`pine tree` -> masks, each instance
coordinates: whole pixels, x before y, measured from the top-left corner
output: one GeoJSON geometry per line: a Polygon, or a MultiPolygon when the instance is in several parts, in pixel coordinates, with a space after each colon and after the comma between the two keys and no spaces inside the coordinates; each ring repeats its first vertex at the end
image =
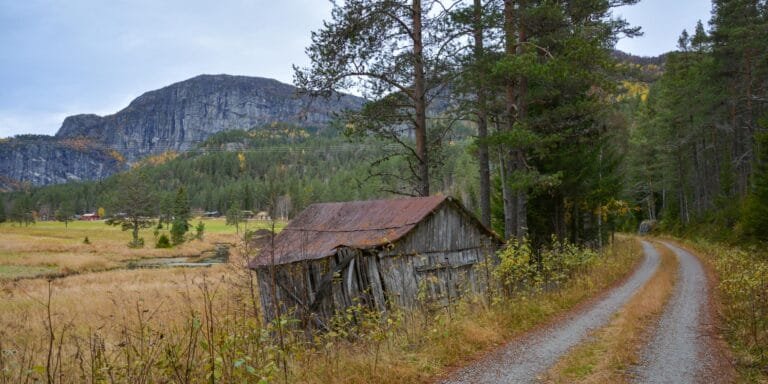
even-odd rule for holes
{"type": "Polygon", "coordinates": [[[189,221],[190,217],[190,208],[188,195],[183,187],[180,187],[177,192],[174,202],[173,211],[173,218],[170,231],[171,235],[171,239],[174,245],[179,245],[185,241],[184,235],[189,231],[190,227],[189,221]]]}
{"type": "Polygon", "coordinates": [[[6,221],[7,219],[6,210],[5,206],[4,199],[1,195],[0,198],[0,223],[2,223],[6,221]]]}
{"type": "Polygon", "coordinates": [[[242,212],[239,205],[236,200],[233,199],[229,204],[225,215],[226,217],[226,225],[233,225],[236,227],[236,231],[239,235],[239,225],[242,220],[242,212]]]}
{"type": "MultiPolygon", "coordinates": [[[[570,232],[578,234],[583,213],[577,211],[588,201],[585,186],[588,182],[583,174],[563,171],[573,164],[583,164],[580,160],[587,158],[596,161],[594,141],[603,140],[604,129],[611,126],[604,121],[609,105],[607,98],[615,89],[612,73],[616,67],[608,49],[620,34],[635,36],[640,29],[631,27],[624,20],[608,18],[611,7],[634,4],[637,0],[623,0],[608,2],[543,2],[528,0],[505,0],[501,6],[503,17],[497,33],[503,36],[503,55],[493,68],[494,80],[505,86],[502,112],[498,115],[501,129],[493,137],[500,147],[500,172],[504,211],[504,236],[521,238],[529,234],[529,217],[537,214],[529,211],[536,203],[531,200],[539,196],[556,196],[560,210],[549,233],[560,233],[556,229],[565,225],[562,221],[569,217],[573,220],[570,232]],[[571,190],[561,187],[571,182],[563,178],[572,178],[578,189],[571,190]],[[570,206],[575,212],[563,212],[564,206],[570,206]]],[[[584,164],[587,169],[599,169],[591,164],[584,164]]]]}
{"type": "Polygon", "coordinates": [[[300,89],[330,96],[334,91],[356,88],[365,94],[370,101],[358,112],[345,115],[347,133],[366,136],[372,134],[401,146],[401,151],[388,157],[401,156],[407,159],[408,165],[402,174],[387,172],[390,177],[398,177],[407,185],[396,192],[426,196],[430,195],[430,171],[435,165],[431,157],[440,143],[447,128],[435,126],[436,132],[428,132],[427,111],[431,102],[446,84],[446,75],[450,73],[446,59],[455,55],[450,37],[442,33],[442,26],[450,15],[449,9],[458,1],[450,1],[445,4],[435,0],[346,0],[332,5],[331,18],[320,30],[312,33],[312,43],[306,51],[312,63],[310,68],[295,68],[295,83],[300,89]],[[414,137],[413,143],[404,137],[414,137]]]}
{"type": "Polygon", "coordinates": [[[68,228],[68,224],[72,219],[75,213],[73,204],[70,200],[66,200],[61,203],[58,209],[56,210],[55,215],[56,220],[64,223],[66,228],[68,228]]]}
{"type": "Polygon", "coordinates": [[[129,247],[137,248],[144,246],[144,239],[139,237],[139,230],[143,228],[149,228],[154,224],[154,220],[151,218],[155,210],[155,201],[154,194],[150,188],[149,179],[146,173],[141,170],[134,170],[121,175],[118,180],[115,191],[110,203],[113,207],[109,210],[116,213],[105,222],[109,225],[120,225],[123,231],[132,230],[132,239],[129,243],[129,247]]]}
{"type": "Polygon", "coordinates": [[[30,193],[26,192],[15,201],[11,210],[10,219],[19,224],[23,224],[26,226],[35,222],[34,207],[34,202],[30,193]]]}
{"type": "Polygon", "coordinates": [[[760,150],[758,154],[758,159],[753,176],[752,188],[750,194],[745,203],[742,214],[742,224],[745,234],[753,238],[763,241],[768,241],[768,133],[763,133],[758,135],[756,140],[757,146],[760,150]]]}

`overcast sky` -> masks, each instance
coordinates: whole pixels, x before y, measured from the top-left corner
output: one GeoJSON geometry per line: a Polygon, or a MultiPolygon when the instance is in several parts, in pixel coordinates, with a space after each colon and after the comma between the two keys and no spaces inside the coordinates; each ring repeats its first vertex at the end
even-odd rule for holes
{"type": "MultiPolygon", "coordinates": [[[[324,0],[62,0],[0,0],[0,138],[25,133],[55,134],[65,116],[81,113],[111,114],[123,108],[134,98],[145,92],[204,73],[217,74],[221,73],[270,77],[285,82],[292,81],[291,64],[307,64],[303,49],[308,45],[311,31],[319,28],[330,11],[329,2],[324,0]]],[[[620,42],[617,48],[639,55],[657,55],[674,49],[680,31],[684,28],[692,29],[698,19],[709,20],[711,3],[707,0],[642,0],[640,4],[615,10],[615,15],[621,15],[645,31],[645,37],[620,42]]]]}

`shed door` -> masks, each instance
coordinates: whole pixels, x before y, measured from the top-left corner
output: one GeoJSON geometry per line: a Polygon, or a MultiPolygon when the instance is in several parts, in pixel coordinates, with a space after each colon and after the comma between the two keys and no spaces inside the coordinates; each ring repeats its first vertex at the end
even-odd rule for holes
{"type": "Polygon", "coordinates": [[[430,263],[420,266],[415,267],[418,285],[419,284],[418,299],[422,302],[435,307],[443,307],[456,300],[467,292],[471,290],[470,284],[471,284],[472,269],[476,261],[457,262],[451,259],[439,261],[430,259],[430,263]]]}

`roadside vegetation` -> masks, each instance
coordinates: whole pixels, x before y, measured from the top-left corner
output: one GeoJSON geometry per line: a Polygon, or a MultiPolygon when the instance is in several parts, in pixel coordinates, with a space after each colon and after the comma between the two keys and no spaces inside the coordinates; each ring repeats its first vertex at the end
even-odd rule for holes
{"type": "Polygon", "coordinates": [[[716,309],[721,320],[720,328],[733,353],[736,367],[742,382],[768,382],[768,253],[764,247],[755,246],[743,248],[721,244],[702,239],[686,240],[685,244],[696,250],[714,271],[717,277],[716,309]]]}
{"type": "MultiPolygon", "coordinates": [[[[229,264],[195,270],[120,270],[74,276],[50,281],[35,279],[3,283],[0,319],[0,383],[32,382],[36,381],[62,383],[79,382],[311,382],[365,383],[426,382],[473,357],[572,308],[620,280],[639,262],[641,251],[634,239],[620,239],[600,253],[566,244],[557,244],[538,254],[522,243],[500,253],[503,266],[490,275],[496,286],[507,288],[493,290],[490,296],[469,298],[440,309],[424,309],[406,312],[377,313],[355,306],[338,315],[330,332],[309,335],[295,327],[289,316],[268,324],[261,324],[257,292],[252,289],[253,275],[244,267],[245,257],[234,257],[229,264]],[[514,267],[509,261],[527,257],[530,262],[514,267]]],[[[121,242],[121,250],[129,249],[121,242]]]]}

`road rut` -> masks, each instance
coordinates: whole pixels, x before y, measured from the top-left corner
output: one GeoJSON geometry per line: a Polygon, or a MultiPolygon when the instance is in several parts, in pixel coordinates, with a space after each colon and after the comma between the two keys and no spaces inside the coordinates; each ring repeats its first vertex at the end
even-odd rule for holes
{"type": "Polygon", "coordinates": [[[706,309],[708,294],[707,278],[699,260],[688,252],[667,242],[662,243],[675,253],[679,261],[679,275],[675,290],[662,315],[650,341],[643,352],[640,366],[636,368],[637,383],[682,383],[711,382],[715,358],[706,343],[705,322],[708,321],[706,309]]]}
{"type": "Polygon", "coordinates": [[[658,267],[660,258],[654,247],[647,242],[642,241],[645,257],[641,265],[628,280],[591,306],[571,314],[567,318],[511,342],[477,362],[463,368],[441,383],[447,384],[460,383],[532,383],[570,349],[581,341],[593,330],[603,326],[610,320],[611,315],[619,309],[631,298],[633,294],[647,282],[658,267]]]}

